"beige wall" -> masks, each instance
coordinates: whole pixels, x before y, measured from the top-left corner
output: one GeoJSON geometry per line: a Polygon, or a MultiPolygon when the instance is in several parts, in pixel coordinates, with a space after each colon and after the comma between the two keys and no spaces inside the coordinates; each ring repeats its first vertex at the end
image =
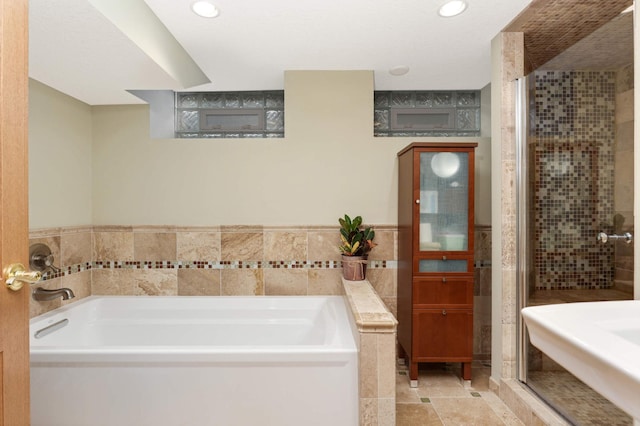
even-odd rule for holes
{"type": "MultiPolygon", "coordinates": [[[[373,138],[373,73],[369,71],[290,71],[285,73],[286,138],[280,139],[239,139],[207,140],[149,139],[149,107],[140,105],[89,107],[36,83],[40,89],[31,93],[32,103],[73,103],[79,111],[50,109],[47,116],[33,115],[30,125],[33,140],[32,149],[45,161],[53,156],[74,159],[56,170],[32,167],[31,186],[34,194],[48,194],[52,174],[68,175],[76,194],[82,194],[85,205],[79,206],[80,200],[68,202],[69,186],[60,184],[54,197],[32,197],[31,210],[44,213],[52,205],[59,215],[44,214],[32,223],[32,228],[72,225],[163,225],[172,224],[189,226],[258,224],[263,225],[334,225],[341,214],[361,215],[371,224],[396,224],[397,173],[396,153],[411,142],[437,140],[433,138],[373,138]],[[51,120],[55,122],[59,111],[72,120],[55,133],[69,145],[57,145],[55,154],[49,144],[51,120]],[[74,131],[84,135],[82,148],[76,147],[67,134],[74,131]],[[87,144],[87,131],[91,131],[92,147],[87,144]],[[92,210],[91,219],[86,219],[87,209],[92,210]],[[93,186],[87,188],[90,178],[93,186]]],[[[476,200],[476,224],[490,224],[490,140],[486,138],[443,139],[449,141],[478,141],[476,200]]]]}
{"type": "Polygon", "coordinates": [[[52,226],[88,225],[92,223],[92,191],[91,150],[92,124],[91,107],[68,96],[62,94],[34,80],[29,81],[29,223],[31,229],[52,226]]]}

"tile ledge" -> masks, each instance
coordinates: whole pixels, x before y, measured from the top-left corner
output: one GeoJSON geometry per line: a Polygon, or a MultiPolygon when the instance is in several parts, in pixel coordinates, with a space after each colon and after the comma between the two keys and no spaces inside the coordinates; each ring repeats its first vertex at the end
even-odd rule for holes
{"type": "Polygon", "coordinates": [[[497,381],[491,378],[490,388],[520,420],[526,424],[532,424],[548,426],[570,426],[570,424],[523,383],[516,379],[502,378],[497,381]]]}
{"type": "Polygon", "coordinates": [[[371,285],[368,280],[360,281],[350,281],[342,278],[343,287],[357,326],[358,330],[363,333],[395,333],[397,328],[397,320],[389,311],[384,303],[371,285]]]}

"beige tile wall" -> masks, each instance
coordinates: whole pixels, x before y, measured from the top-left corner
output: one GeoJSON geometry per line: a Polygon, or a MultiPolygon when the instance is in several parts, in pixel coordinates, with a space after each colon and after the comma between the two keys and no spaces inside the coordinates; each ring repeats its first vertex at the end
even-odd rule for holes
{"type": "MultiPolygon", "coordinates": [[[[30,243],[42,242],[50,246],[57,266],[65,272],[43,282],[46,288],[71,287],[76,295],[74,302],[89,295],[176,295],[205,296],[228,295],[333,295],[342,294],[340,255],[337,248],[339,240],[337,228],[328,226],[284,227],[238,226],[207,227],[145,226],[96,226],[90,227],[55,228],[32,231],[30,243]],[[203,262],[200,268],[178,268],[177,261],[193,266],[193,262],[203,262]]],[[[477,359],[488,359],[490,350],[491,318],[490,268],[491,240],[490,228],[481,226],[476,229],[476,262],[486,262],[476,267],[474,353],[477,359]]],[[[375,226],[377,247],[370,253],[367,279],[394,316],[397,308],[396,288],[397,231],[395,226],[375,226]]],[[[60,306],[62,301],[57,300],[49,302],[32,302],[31,315],[35,316],[60,306]]]]}
{"type": "Polygon", "coordinates": [[[474,344],[473,349],[474,359],[478,360],[487,361],[491,360],[491,333],[492,329],[491,316],[492,303],[491,264],[491,226],[476,226],[475,231],[475,261],[476,265],[475,270],[474,297],[474,344]]]}
{"type": "Polygon", "coordinates": [[[67,227],[65,228],[54,228],[30,232],[30,245],[41,243],[48,245],[54,258],[54,265],[66,273],[59,273],[43,282],[31,286],[33,288],[41,286],[47,289],[71,288],[77,298],[67,301],[59,299],[46,302],[36,302],[31,299],[30,308],[30,318],[57,308],[65,304],[72,303],[91,294],[91,272],[89,268],[92,260],[91,242],[92,227],[67,227]]]}

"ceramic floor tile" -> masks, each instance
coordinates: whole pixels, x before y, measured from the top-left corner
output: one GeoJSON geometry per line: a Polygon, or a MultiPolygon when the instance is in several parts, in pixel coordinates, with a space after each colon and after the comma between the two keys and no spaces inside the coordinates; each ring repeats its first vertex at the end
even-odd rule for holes
{"type": "Polygon", "coordinates": [[[433,387],[440,386],[451,387],[462,386],[462,382],[460,378],[450,373],[445,373],[439,374],[420,374],[418,378],[418,387],[433,387]]]}
{"type": "Polygon", "coordinates": [[[400,373],[396,376],[396,403],[421,403],[417,393],[415,389],[410,388],[408,381],[408,376],[402,372],[398,372],[400,373]]]}
{"type": "Polygon", "coordinates": [[[411,388],[406,367],[398,364],[396,382],[396,426],[421,426],[425,425],[460,426],[523,426],[522,422],[510,411],[497,395],[488,390],[488,380],[490,373],[490,368],[487,364],[478,363],[473,366],[473,378],[471,382],[461,380],[457,365],[440,365],[436,364],[422,367],[419,373],[419,388],[411,388]]]}
{"type": "Polygon", "coordinates": [[[444,426],[490,426],[503,425],[504,423],[486,402],[481,398],[432,398],[431,403],[443,422],[444,426]]]}
{"type": "Polygon", "coordinates": [[[438,397],[470,397],[469,392],[460,376],[450,369],[448,365],[432,364],[419,372],[417,393],[419,397],[423,398],[438,397]]]}
{"type": "Polygon", "coordinates": [[[469,390],[465,389],[460,385],[456,386],[439,386],[421,387],[417,388],[417,393],[420,398],[441,398],[445,397],[450,398],[470,398],[472,397],[469,390]]]}
{"type": "Polygon", "coordinates": [[[396,404],[396,426],[443,426],[443,423],[431,404],[425,403],[418,404],[396,404]]]}

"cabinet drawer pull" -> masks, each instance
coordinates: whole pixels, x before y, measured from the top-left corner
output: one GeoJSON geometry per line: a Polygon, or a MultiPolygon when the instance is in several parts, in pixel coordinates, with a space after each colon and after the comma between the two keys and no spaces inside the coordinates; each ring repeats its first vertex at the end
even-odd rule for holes
{"type": "Polygon", "coordinates": [[[442,260],[445,261],[447,260],[447,257],[446,256],[442,256],[442,260]]]}
{"type": "Polygon", "coordinates": [[[442,280],[443,283],[446,283],[447,281],[446,277],[443,277],[442,280]]]}
{"type": "Polygon", "coordinates": [[[443,309],[442,311],[442,315],[445,316],[447,315],[447,311],[443,309]]]}

